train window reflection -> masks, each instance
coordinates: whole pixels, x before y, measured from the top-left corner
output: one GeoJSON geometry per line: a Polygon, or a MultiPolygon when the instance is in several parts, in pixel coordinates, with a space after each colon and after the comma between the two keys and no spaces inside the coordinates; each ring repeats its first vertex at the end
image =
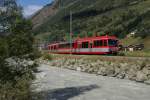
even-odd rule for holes
{"type": "Polygon", "coordinates": [[[82,44],[82,48],[88,48],[89,47],[89,43],[87,42],[83,42],[82,44]]]}
{"type": "Polygon", "coordinates": [[[116,40],[109,39],[108,41],[108,45],[111,46],[117,46],[118,41],[116,40]]]}
{"type": "Polygon", "coordinates": [[[101,40],[96,40],[98,41],[94,41],[94,45],[95,47],[102,46],[103,46],[103,41],[101,40]]]}

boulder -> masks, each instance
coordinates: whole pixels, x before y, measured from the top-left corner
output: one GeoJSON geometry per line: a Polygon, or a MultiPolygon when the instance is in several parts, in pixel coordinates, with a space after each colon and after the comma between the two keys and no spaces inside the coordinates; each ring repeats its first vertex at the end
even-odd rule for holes
{"type": "Polygon", "coordinates": [[[150,75],[150,70],[147,68],[143,68],[142,72],[147,75],[150,75]]]}
{"type": "Polygon", "coordinates": [[[127,74],[123,71],[124,72],[120,72],[117,76],[117,78],[122,79],[124,79],[126,75],[127,74]]]}
{"type": "Polygon", "coordinates": [[[147,75],[141,71],[138,71],[136,75],[136,81],[139,82],[143,82],[147,80],[148,80],[147,75]]]}
{"type": "Polygon", "coordinates": [[[116,76],[114,67],[112,66],[108,66],[110,67],[106,67],[106,71],[105,71],[107,75],[107,76],[114,77],[116,76]]]}
{"type": "Polygon", "coordinates": [[[77,72],[78,71],[81,71],[81,67],[76,67],[77,72]]]}
{"type": "Polygon", "coordinates": [[[101,67],[97,73],[97,75],[101,75],[106,76],[107,75],[106,72],[106,68],[105,67],[101,67]]]}
{"type": "Polygon", "coordinates": [[[136,75],[137,71],[135,69],[131,68],[130,70],[129,68],[129,72],[128,70],[125,78],[128,79],[132,80],[136,80],[136,75]]]}
{"type": "Polygon", "coordinates": [[[148,81],[144,81],[145,84],[150,85],[150,80],[146,80],[148,81]]]}

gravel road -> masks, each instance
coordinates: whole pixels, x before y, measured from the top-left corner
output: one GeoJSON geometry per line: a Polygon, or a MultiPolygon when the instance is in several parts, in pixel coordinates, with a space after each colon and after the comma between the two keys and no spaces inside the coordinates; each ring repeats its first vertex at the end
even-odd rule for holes
{"type": "Polygon", "coordinates": [[[34,90],[40,94],[44,94],[44,100],[150,100],[150,85],[146,85],[141,83],[137,83],[132,81],[126,80],[122,80],[114,78],[100,76],[96,76],[96,75],[79,72],[71,70],[64,69],[52,67],[42,64],[39,68],[39,73],[36,74],[37,78],[34,83],[33,86],[36,87],[36,90],[34,90]]]}

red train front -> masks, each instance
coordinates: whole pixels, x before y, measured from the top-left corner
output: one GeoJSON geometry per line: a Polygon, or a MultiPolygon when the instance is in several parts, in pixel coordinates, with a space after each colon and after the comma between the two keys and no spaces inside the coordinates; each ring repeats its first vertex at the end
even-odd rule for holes
{"type": "Polygon", "coordinates": [[[66,42],[62,42],[53,44],[49,44],[48,47],[48,49],[50,53],[67,54],[91,54],[95,55],[104,54],[117,54],[118,50],[118,42],[119,42],[117,38],[113,36],[100,36],[96,37],[91,37],[78,39],[72,42],[73,43],[66,42]]]}

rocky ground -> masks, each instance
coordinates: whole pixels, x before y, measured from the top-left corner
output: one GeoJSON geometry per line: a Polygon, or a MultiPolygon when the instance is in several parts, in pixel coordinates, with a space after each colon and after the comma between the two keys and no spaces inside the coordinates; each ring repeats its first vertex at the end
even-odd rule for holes
{"type": "MultiPolygon", "coordinates": [[[[121,79],[128,79],[133,81],[142,82],[148,84],[150,84],[150,60],[149,58],[143,59],[145,58],[131,58],[113,57],[100,57],[90,56],[90,59],[89,56],[83,56],[85,57],[79,56],[70,56],[72,57],[66,56],[59,56],[54,59],[50,61],[43,61],[47,64],[54,67],[66,68],[68,69],[75,70],[83,72],[86,72],[92,74],[100,75],[104,76],[115,77],[121,79]]],[[[42,60],[41,62],[43,62],[42,60]]]]}
{"type": "MultiPolygon", "coordinates": [[[[39,68],[39,72],[36,74],[37,78],[34,83],[33,86],[36,92],[41,96],[43,100],[149,100],[150,96],[149,94],[150,92],[150,86],[142,83],[138,83],[134,81],[117,79],[112,77],[102,76],[98,76],[95,74],[90,74],[82,72],[79,72],[84,69],[80,66],[76,67],[78,71],[70,70],[62,68],[53,67],[48,65],[42,64],[39,68]]],[[[127,64],[125,64],[121,66],[127,66],[127,64]]],[[[36,100],[40,98],[35,98],[36,100]]],[[[91,66],[96,66],[94,65],[93,65],[91,66]]],[[[98,73],[103,73],[101,72],[100,72],[98,73]]],[[[87,67],[89,66],[88,64],[87,67]]]]}

